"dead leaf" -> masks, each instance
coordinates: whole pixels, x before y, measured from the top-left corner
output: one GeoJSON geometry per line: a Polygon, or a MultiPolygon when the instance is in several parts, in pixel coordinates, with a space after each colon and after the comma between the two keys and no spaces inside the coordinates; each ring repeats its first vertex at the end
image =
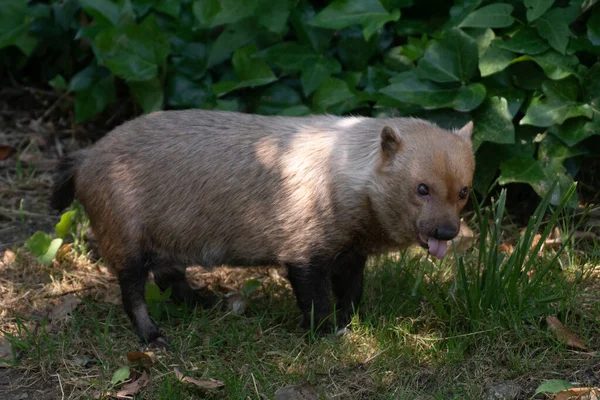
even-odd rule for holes
{"type": "Polygon", "coordinates": [[[453,240],[454,246],[457,252],[461,253],[464,252],[473,246],[475,237],[473,232],[467,224],[462,219],[461,222],[460,229],[457,236],[453,240]]]}
{"type": "Polygon", "coordinates": [[[16,150],[14,147],[7,145],[0,145],[0,160],[5,160],[13,154],[16,150]]]}
{"type": "Polygon", "coordinates": [[[142,389],[148,385],[150,381],[149,375],[144,371],[141,376],[137,379],[124,385],[121,389],[116,395],[117,398],[123,398],[128,399],[137,394],[142,389]]]}
{"type": "Polygon", "coordinates": [[[514,250],[514,246],[509,243],[505,242],[504,242],[500,244],[498,248],[499,252],[504,253],[508,255],[512,254],[514,250]]]}
{"type": "Polygon", "coordinates": [[[243,314],[247,307],[247,301],[246,297],[239,293],[230,293],[226,295],[228,302],[228,310],[233,312],[233,313],[238,315],[243,314]]]}
{"type": "Polygon", "coordinates": [[[556,395],[554,399],[557,400],[600,400],[600,389],[596,388],[591,388],[573,388],[559,392],[556,395]]]}
{"type": "Polygon", "coordinates": [[[193,385],[201,389],[206,390],[211,390],[218,389],[225,386],[223,382],[218,380],[213,379],[203,380],[199,380],[192,377],[186,376],[175,366],[174,372],[178,380],[181,382],[193,385]]]}
{"type": "Polygon", "coordinates": [[[299,385],[289,386],[284,387],[277,390],[274,397],[274,400],[318,400],[319,395],[316,389],[313,385],[308,382],[299,385]]]}
{"type": "Polygon", "coordinates": [[[74,311],[81,302],[81,299],[71,294],[69,294],[63,298],[63,301],[54,306],[50,313],[48,318],[50,322],[47,326],[47,330],[50,332],[54,331],[60,323],[68,319],[69,315],[74,311]]]}
{"type": "Polygon", "coordinates": [[[2,263],[6,265],[12,263],[16,261],[16,254],[11,250],[5,250],[5,251],[2,258],[2,263]]]}
{"type": "Polygon", "coordinates": [[[156,357],[155,353],[150,351],[146,352],[135,351],[127,352],[127,358],[130,364],[139,363],[141,367],[147,369],[151,368],[155,361],[156,361],[156,357]]]}
{"type": "Polygon", "coordinates": [[[590,350],[587,346],[583,340],[578,337],[570,330],[566,327],[554,316],[547,316],[546,320],[551,330],[559,340],[566,342],[567,346],[577,348],[586,351],[590,350]]]}

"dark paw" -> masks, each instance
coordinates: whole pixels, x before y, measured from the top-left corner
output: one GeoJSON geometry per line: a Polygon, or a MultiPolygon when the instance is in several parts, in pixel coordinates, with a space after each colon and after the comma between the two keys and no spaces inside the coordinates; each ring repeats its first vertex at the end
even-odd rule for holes
{"type": "Polygon", "coordinates": [[[160,335],[150,340],[149,341],[149,342],[143,346],[142,351],[153,350],[164,350],[169,349],[170,345],[167,338],[161,335],[160,335]]]}
{"type": "Polygon", "coordinates": [[[311,318],[304,317],[302,321],[299,323],[299,327],[305,331],[309,331],[313,333],[318,336],[324,336],[333,333],[333,327],[331,323],[325,319],[321,319],[320,321],[315,320],[311,324],[311,318]]]}

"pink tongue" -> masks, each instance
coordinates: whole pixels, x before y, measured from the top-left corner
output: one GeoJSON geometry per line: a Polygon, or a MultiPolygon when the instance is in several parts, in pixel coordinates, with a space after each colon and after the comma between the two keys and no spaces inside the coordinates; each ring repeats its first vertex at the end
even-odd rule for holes
{"type": "Polygon", "coordinates": [[[440,241],[436,239],[432,238],[428,238],[428,246],[429,252],[437,258],[440,259],[444,257],[447,251],[447,245],[448,245],[447,241],[440,241]]]}

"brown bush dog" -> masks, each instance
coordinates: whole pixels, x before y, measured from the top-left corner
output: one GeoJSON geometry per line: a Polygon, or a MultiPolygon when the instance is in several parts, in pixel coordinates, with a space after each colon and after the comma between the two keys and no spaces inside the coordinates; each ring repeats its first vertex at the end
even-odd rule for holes
{"type": "Polygon", "coordinates": [[[244,266],[279,263],[287,266],[288,276],[303,315],[302,327],[310,328],[312,310],[315,326],[327,326],[331,312],[330,291],[335,295],[338,325],[345,326],[362,296],[364,266],[368,256],[419,243],[437,257],[444,257],[448,243],[459,231],[459,213],[468,199],[475,165],[471,140],[472,122],[455,131],[444,130],[431,123],[413,118],[376,119],[363,117],[312,116],[308,117],[271,117],[219,111],[186,110],[157,112],[131,120],[113,130],[90,148],[68,155],[60,164],[51,206],[62,211],[76,198],[85,206],[101,253],[119,279],[124,307],[142,341],[161,346],[167,342],[150,318],[144,298],[144,287],[150,271],[161,290],[171,286],[174,297],[192,304],[211,305],[211,299],[200,295],[185,282],[185,265],[199,264],[209,268],[223,264],[244,266]]]}

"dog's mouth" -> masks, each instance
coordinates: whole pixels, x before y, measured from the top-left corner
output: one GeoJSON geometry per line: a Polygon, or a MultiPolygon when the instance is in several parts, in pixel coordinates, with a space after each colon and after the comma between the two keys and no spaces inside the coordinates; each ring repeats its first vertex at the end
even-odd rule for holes
{"type": "Polygon", "coordinates": [[[443,241],[429,237],[419,234],[418,237],[418,241],[421,246],[429,251],[430,254],[439,259],[443,258],[447,252],[448,246],[448,241],[443,241]]]}

